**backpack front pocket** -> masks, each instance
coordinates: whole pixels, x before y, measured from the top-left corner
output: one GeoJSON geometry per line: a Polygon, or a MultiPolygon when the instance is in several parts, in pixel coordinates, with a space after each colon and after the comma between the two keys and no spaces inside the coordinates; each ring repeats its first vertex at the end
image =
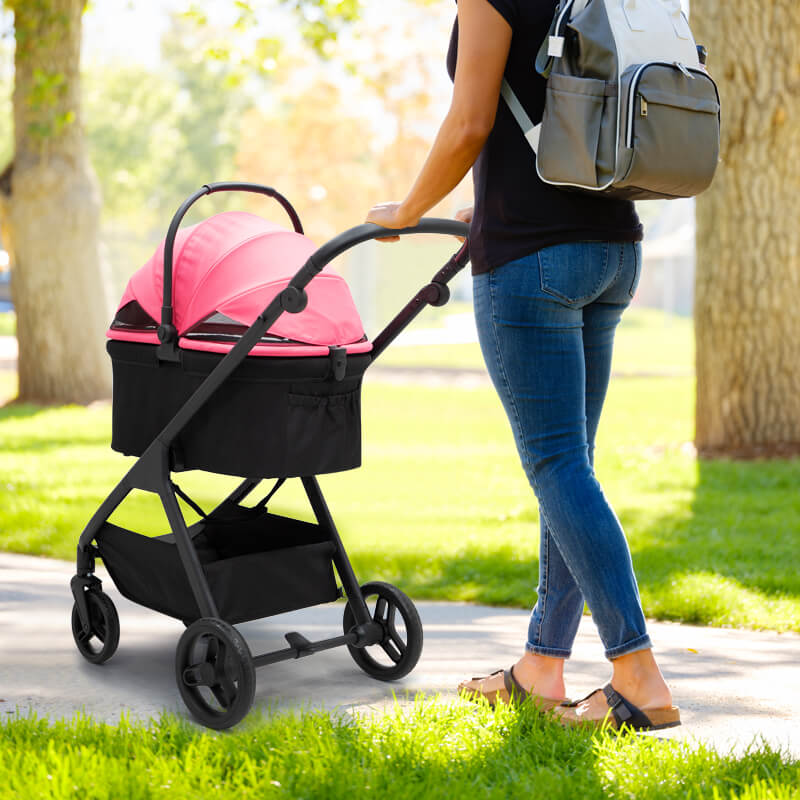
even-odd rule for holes
{"type": "Polygon", "coordinates": [[[571,184],[593,188],[598,186],[597,159],[606,98],[606,81],[592,78],[580,78],[556,73],[552,73],[548,79],[547,94],[537,155],[537,171],[543,180],[550,183],[571,184]]]}
{"type": "Polygon", "coordinates": [[[641,191],[640,197],[689,197],[704,191],[712,181],[719,158],[720,106],[716,85],[704,71],[659,62],[640,66],[634,69],[629,80],[627,93],[625,143],[629,153],[629,167],[618,187],[641,191]]]}

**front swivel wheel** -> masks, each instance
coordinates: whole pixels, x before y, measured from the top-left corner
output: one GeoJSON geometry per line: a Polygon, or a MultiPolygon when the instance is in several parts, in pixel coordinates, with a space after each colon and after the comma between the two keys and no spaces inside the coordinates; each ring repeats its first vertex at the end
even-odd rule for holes
{"type": "Polygon", "coordinates": [[[111,658],[118,647],[120,635],[120,625],[117,612],[111,598],[99,589],[93,589],[84,592],[89,616],[89,630],[84,630],[77,604],[73,605],[71,623],[73,638],[80,653],[91,663],[100,664],[111,658]]]}
{"type": "Polygon", "coordinates": [[[226,729],[238,723],[248,712],[253,704],[256,681],[254,663],[247,643],[233,626],[219,619],[203,618],[190,624],[180,638],[176,652],[176,679],[181,696],[192,715],[202,724],[213,729],[226,729]]]}
{"type": "MultiPolygon", "coordinates": [[[[423,642],[422,624],[414,604],[403,592],[392,585],[384,582],[369,582],[360,587],[373,621],[381,626],[382,638],[377,644],[366,647],[348,646],[351,655],[358,666],[369,675],[380,680],[396,680],[410,673],[416,665],[421,654],[423,642]]],[[[348,602],[344,612],[343,627],[345,633],[349,633],[356,625],[355,617],[348,602]]]]}

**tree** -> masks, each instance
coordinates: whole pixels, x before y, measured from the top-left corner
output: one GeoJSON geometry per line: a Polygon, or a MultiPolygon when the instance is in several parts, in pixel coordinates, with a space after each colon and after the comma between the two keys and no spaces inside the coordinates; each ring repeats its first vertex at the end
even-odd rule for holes
{"type": "MultiPolygon", "coordinates": [[[[85,402],[110,394],[110,373],[102,348],[111,307],[105,268],[100,255],[99,236],[100,198],[96,179],[88,158],[82,123],[80,65],[81,22],[86,0],[0,0],[13,13],[16,44],[13,103],[14,135],[14,160],[0,172],[0,234],[12,257],[14,302],[17,310],[20,399],[39,402],[85,402]]],[[[328,38],[335,37],[340,20],[352,20],[359,10],[359,0],[278,0],[302,14],[305,34],[321,49],[328,38]]],[[[235,1],[242,22],[254,13],[248,2],[235,1]]]]}
{"type": "Polygon", "coordinates": [[[16,41],[13,103],[14,135],[14,158],[0,180],[0,219],[4,241],[13,258],[13,293],[17,315],[20,399],[44,402],[85,402],[110,394],[110,376],[102,350],[103,334],[109,318],[110,302],[99,246],[100,193],[86,151],[81,122],[79,65],[83,0],[6,0],[13,13],[16,41]]]}
{"type": "Polygon", "coordinates": [[[800,453],[800,348],[798,299],[800,295],[800,142],[797,132],[800,115],[800,4],[795,0],[721,2],[717,0],[692,0],[692,22],[697,38],[710,49],[709,69],[719,83],[723,110],[720,168],[712,188],[697,200],[697,267],[695,313],[697,356],[696,444],[700,455],[744,457],[786,455],[800,453]]]}

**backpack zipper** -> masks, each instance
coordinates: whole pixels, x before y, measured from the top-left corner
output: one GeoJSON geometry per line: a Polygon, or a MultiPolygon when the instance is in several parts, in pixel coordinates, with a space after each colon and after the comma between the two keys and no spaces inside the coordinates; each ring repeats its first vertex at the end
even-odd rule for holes
{"type": "MultiPolygon", "coordinates": [[[[651,61],[639,66],[634,74],[629,91],[627,115],[626,146],[631,150],[633,146],[633,132],[635,112],[635,97],[643,72],[651,66],[663,66],[677,69],[692,79],[696,76],[691,73],[707,78],[712,83],[719,99],[718,89],[715,82],[707,72],[701,69],[686,66],[678,62],[651,61]]],[[[647,102],[642,98],[643,105],[640,112],[643,117],[647,117],[647,102]]]]}

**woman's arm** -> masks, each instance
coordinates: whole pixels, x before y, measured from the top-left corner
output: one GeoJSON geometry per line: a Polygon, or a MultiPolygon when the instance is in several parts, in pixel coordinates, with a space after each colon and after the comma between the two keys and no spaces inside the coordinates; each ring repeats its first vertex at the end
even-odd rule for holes
{"type": "MultiPolygon", "coordinates": [[[[453,94],[450,107],[427,158],[407,197],[400,203],[392,202],[376,205],[369,213],[365,221],[391,228],[400,228],[415,225],[421,216],[453,190],[471,167],[481,150],[493,126],[512,34],[511,28],[501,14],[486,0],[458,0],[459,39],[453,94]]],[[[387,242],[400,237],[390,237],[387,242]]]]}

